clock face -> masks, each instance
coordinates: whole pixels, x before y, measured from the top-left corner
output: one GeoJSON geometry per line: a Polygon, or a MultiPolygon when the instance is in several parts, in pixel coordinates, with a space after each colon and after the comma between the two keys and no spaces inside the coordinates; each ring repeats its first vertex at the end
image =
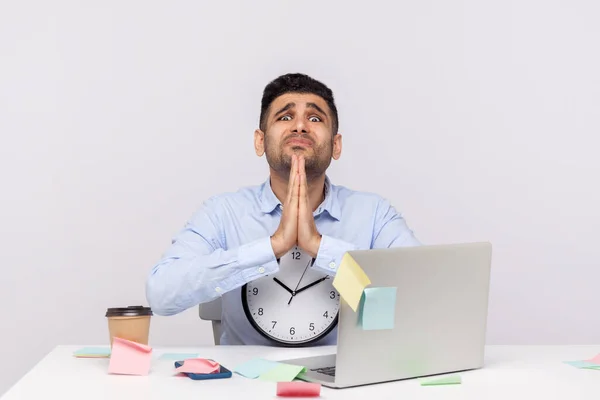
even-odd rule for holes
{"type": "Polygon", "coordinates": [[[332,330],[337,323],[340,298],[339,294],[332,285],[333,278],[312,269],[313,259],[298,247],[294,248],[279,260],[280,268],[276,274],[263,277],[248,283],[242,288],[242,300],[245,312],[249,320],[258,332],[268,338],[289,346],[304,345],[322,338],[332,330]]]}

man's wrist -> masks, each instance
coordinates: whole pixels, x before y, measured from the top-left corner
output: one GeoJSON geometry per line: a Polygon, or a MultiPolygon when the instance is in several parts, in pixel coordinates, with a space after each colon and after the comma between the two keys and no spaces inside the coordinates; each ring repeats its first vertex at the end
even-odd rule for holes
{"type": "Polygon", "coordinates": [[[275,235],[274,235],[270,237],[271,244],[273,251],[274,254],[277,259],[282,258],[280,257],[284,255],[285,251],[282,250],[282,246],[280,245],[278,240],[275,235]]]}
{"type": "Polygon", "coordinates": [[[310,254],[312,258],[316,258],[319,250],[322,238],[322,235],[318,234],[320,235],[317,235],[310,250],[308,250],[312,253],[310,254]]]}

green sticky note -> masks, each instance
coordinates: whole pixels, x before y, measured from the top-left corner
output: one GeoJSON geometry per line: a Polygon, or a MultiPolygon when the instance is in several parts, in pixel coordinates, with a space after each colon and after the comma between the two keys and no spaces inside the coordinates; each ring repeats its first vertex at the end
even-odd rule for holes
{"type": "Polygon", "coordinates": [[[584,369],[600,369],[600,365],[594,363],[589,361],[583,360],[581,361],[565,361],[564,363],[568,364],[577,368],[584,369]]]}
{"type": "Polygon", "coordinates": [[[260,375],[260,379],[269,381],[278,382],[291,382],[301,373],[307,372],[305,367],[287,364],[282,363],[278,363],[275,367],[260,375]]]}
{"type": "Polygon", "coordinates": [[[98,358],[109,357],[111,353],[111,349],[107,347],[86,347],[77,350],[72,354],[76,357],[83,358],[98,358]]]}
{"type": "Polygon", "coordinates": [[[386,330],[394,328],[395,322],[396,287],[373,287],[365,289],[359,305],[361,308],[359,311],[359,322],[364,330],[386,330]]]}
{"type": "Polygon", "coordinates": [[[442,385],[461,384],[461,376],[459,375],[452,375],[448,376],[445,376],[440,378],[426,379],[422,380],[421,382],[421,386],[429,386],[442,385]]]}
{"type": "Polygon", "coordinates": [[[279,363],[273,361],[267,360],[260,358],[255,358],[246,362],[235,367],[234,372],[238,373],[238,374],[251,379],[255,379],[270,370],[276,367],[279,363]]]}

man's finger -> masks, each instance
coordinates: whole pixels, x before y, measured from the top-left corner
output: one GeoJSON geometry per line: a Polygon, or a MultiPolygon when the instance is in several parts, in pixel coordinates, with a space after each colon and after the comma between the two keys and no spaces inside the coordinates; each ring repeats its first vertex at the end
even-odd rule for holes
{"type": "Polygon", "coordinates": [[[294,208],[295,210],[298,206],[299,190],[300,178],[298,173],[299,169],[300,160],[298,156],[294,156],[296,160],[296,167],[294,170],[294,179],[292,189],[292,201],[291,201],[294,208]]]}
{"type": "Polygon", "coordinates": [[[299,162],[300,194],[299,192],[301,202],[304,202],[304,206],[308,207],[308,195],[307,180],[305,168],[305,161],[303,157],[301,157],[299,162]]]}
{"type": "Polygon", "coordinates": [[[289,176],[288,184],[287,203],[291,202],[294,191],[294,186],[298,184],[297,179],[296,181],[297,171],[297,165],[298,161],[296,155],[292,155],[292,163],[289,176]]]}

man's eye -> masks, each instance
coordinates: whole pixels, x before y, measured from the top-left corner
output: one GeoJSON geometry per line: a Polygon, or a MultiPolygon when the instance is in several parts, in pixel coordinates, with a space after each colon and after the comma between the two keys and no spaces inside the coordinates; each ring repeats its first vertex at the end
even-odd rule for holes
{"type": "Polygon", "coordinates": [[[308,119],[312,122],[321,122],[321,118],[320,118],[316,116],[313,116],[308,119]]]}
{"type": "Polygon", "coordinates": [[[287,115],[285,115],[281,117],[280,120],[283,121],[289,121],[291,120],[291,116],[287,115]]]}

